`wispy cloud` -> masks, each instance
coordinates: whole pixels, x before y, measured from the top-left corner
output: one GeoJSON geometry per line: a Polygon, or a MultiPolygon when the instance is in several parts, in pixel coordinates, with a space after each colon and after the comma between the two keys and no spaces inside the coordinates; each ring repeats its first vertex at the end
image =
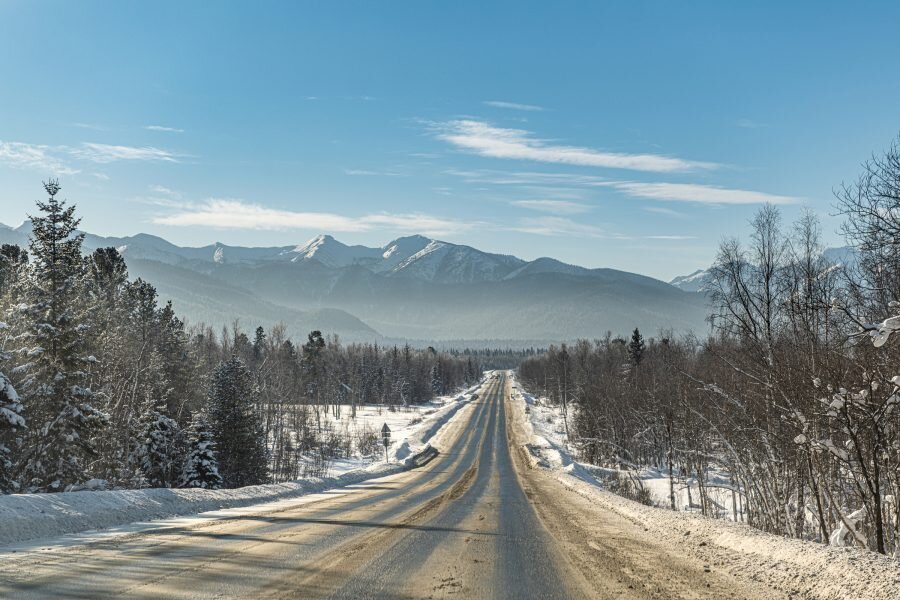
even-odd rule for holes
{"type": "Polygon", "coordinates": [[[742,128],[755,129],[767,127],[767,125],[747,118],[740,118],[736,123],[737,126],[742,128]]]}
{"type": "Polygon", "coordinates": [[[642,210],[653,213],[672,217],[676,217],[680,218],[684,216],[684,214],[675,210],[668,208],[664,207],[644,206],[642,210]]]}
{"type": "MultiPolygon", "coordinates": [[[[82,163],[105,164],[121,161],[159,161],[176,163],[183,156],[170,151],[153,147],[137,147],[121,145],[112,145],[86,142],[76,146],[35,144],[23,142],[9,142],[0,140],[0,163],[16,169],[29,169],[52,175],[74,175],[82,172],[81,168],[76,168],[72,163],[82,163]]],[[[105,181],[109,178],[107,174],[91,172],[94,177],[105,181]]]]}
{"type": "Polygon", "coordinates": [[[146,130],[160,132],[184,133],[184,129],[172,127],[157,125],[147,125],[143,127],[146,130]]]}
{"type": "Polygon", "coordinates": [[[696,236],[684,235],[651,235],[646,237],[645,239],[678,241],[698,239],[696,236]]]}
{"type": "Polygon", "coordinates": [[[81,159],[101,164],[114,162],[122,160],[179,162],[177,155],[169,151],[153,147],[139,147],[90,143],[85,142],[80,147],[70,150],[71,154],[81,159]]]}
{"type": "Polygon", "coordinates": [[[406,176],[402,173],[393,171],[381,171],[361,169],[344,169],[344,173],[349,176],[377,176],[400,177],[406,176]]]}
{"type": "Polygon", "coordinates": [[[559,200],[581,200],[585,197],[586,193],[584,189],[545,185],[523,185],[519,188],[531,194],[547,198],[559,200]]]}
{"type": "Polygon", "coordinates": [[[493,100],[488,101],[484,101],[483,104],[493,107],[498,108],[532,112],[537,111],[542,111],[545,109],[540,106],[512,102],[493,100]]]}
{"type": "Polygon", "coordinates": [[[375,171],[358,169],[344,169],[344,174],[351,176],[376,176],[381,174],[375,171]]]}
{"type": "Polygon", "coordinates": [[[609,179],[597,176],[562,173],[548,173],[521,171],[514,172],[499,170],[483,169],[469,170],[449,169],[443,173],[460,178],[469,183],[485,183],[493,185],[536,186],[595,186],[608,183],[609,179]]]}
{"type": "Polygon", "coordinates": [[[537,211],[555,214],[578,214],[590,211],[592,207],[589,205],[570,201],[560,200],[520,200],[516,201],[512,201],[511,204],[517,206],[537,211]]]}
{"type": "Polygon", "coordinates": [[[171,197],[179,198],[182,196],[180,192],[161,185],[151,185],[149,187],[150,191],[155,193],[160,194],[171,197]]]}
{"type": "Polygon", "coordinates": [[[89,123],[77,122],[72,124],[73,127],[98,131],[105,131],[106,129],[105,127],[98,125],[89,123]]]}
{"type": "Polygon", "coordinates": [[[626,182],[611,182],[604,184],[614,188],[630,196],[657,200],[720,205],[741,205],[770,203],[775,204],[793,204],[801,201],[801,198],[754,191],[695,184],[626,182]]]}
{"type": "Polygon", "coordinates": [[[533,137],[532,133],[526,130],[496,127],[486,122],[470,119],[461,119],[433,125],[436,137],[466,151],[486,157],[524,160],[549,163],[655,172],[683,172],[717,168],[715,163],[694,161],[654,154],[637,154],[609,152],[582,147],[558,145],[533,137]]]}
{"type": "MultiPolygon", "coordinates": [[[[448,170],[443,173],[460,178],[468,183],[513,186],[525,189],[539,190],[543,189],[558,197],[574,188],[583,189],[612,188],[632,197],[666,201],[719,205],[764,204],[793,204],[801,202],[803,198],[756,191],[721,187],[712,185],[658,182],[645,182],[614,180],[597,176],[563,173],[549,173],[477,169],[473,170],[448,170]]],[[[642,207],[645,211],[672,216],[684,216],[675,210],[661,207],[642,207]]]]}
{"type": "Polygon", "coordinates": [[[601,228],[588,224],[578,223],[568,218],[549,216],[545,217],[525,218],[519,220],[511,229],[516,231],[538,235],[554,237],[568,236],[600,238],[606,236],[601,228]]]}
{"type": "Polygon", "coordinates": [[[56,155],[57,149],[50,146],[20,142],[5,142],[0,139],[0,163],[16,169],[28,169],[40,171],[54,175],[74,175],[81,171],[67,165],[56,155]]]}
{"type": "Polygon", "coordinates": [[[174,213],[153,218],[154,223],[182,227],[191,226],[227,229],[278,230],[306,230],[340,232],[359,232],[379,229],[392,231],[419,232],[432,235],[442,235],[462,231],[473,227],[472,223],[417,213],[407,214],[374,213],[358,217],[351,217],[333,213],[292,211],[275,209],[237,199],[211,199],[203,203],[174,213]]]}

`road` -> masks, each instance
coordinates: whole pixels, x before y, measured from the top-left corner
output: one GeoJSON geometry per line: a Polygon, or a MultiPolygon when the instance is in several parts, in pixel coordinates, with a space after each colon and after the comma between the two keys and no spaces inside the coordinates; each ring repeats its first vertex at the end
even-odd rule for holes
{"type": "Polygon", "coordinates": [[[395,599],[420,598],[777,598],[771,590],[751,588],[654,542],[638,526],[592,505],[537,469],[531,469],[521,453],[521,434],[510,416],[509,383],[503,375],[489,380],[464,417],[449,423],[448,437],[456,443],[425,467],[308,498],[280,508],[175,528],[153,530],[55,550],[0,554],[0,598],[28,598],[374,598],[395,599]]]}

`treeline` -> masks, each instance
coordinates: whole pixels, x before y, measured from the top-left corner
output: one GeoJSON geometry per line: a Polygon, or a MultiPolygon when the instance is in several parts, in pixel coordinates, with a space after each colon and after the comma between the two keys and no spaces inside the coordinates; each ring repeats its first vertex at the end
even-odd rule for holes
{"type": "Polygon", "coordinates": [[[450,349],[449,352],[452,356],[459,357],[472,357],[486,369],[495,370],[505,370],[514,369],[525,359],[545,351],[543,348],[537,349],[533,347],[521,349],[517,348],[496,348],[474,349],[468,347],[461,350],[454,349],[450,349]]]}
{"type": "Polygon", "coordinates": [[[900,554],[900,396],[900,347],[889,338],[900,325],[900,146],[896,143],[885,155],[866,163],[860,180],[839,190],[837,197],[847,240],[855,249],[841,264],[825,259],[819,223],[811,213],[785,228],[777,209],[766,205],[753,219],[748,243],[730,239],[722,243],[706,289],[710,302],[711,335],[704,340],[661,335],[646,342],[637,330],[630,340],[611,338],[559,347],[525,361],[519,369],[525,384],[564,406],[572,439],[588,463],[626,468],[659,467],[670,474],[670,507],[677,510],[674,491],[677,477],[696,477],[700,497],[696,499],[705,515],[730,514],[772,533],[829,543],[857,545],[887,554],[900,554]],[[718,504],[710,495],[710,472],[726,471],[732,482],[731,506],[718,504]]]}
{"type": "Polygon", "coordinates": [[[323,460],[361,449],[370,439],[354,445],[329,428],[327,417],[369,402],[394,407],[423,402],[478,380],[482,368],[475,357],[404,347],[357,344],[346,346],[315,331],[299,346],[287,338],[281,325],[247,334],[237,324],[218,333],[203,325],[188,326],[176,316],[171,303],[161,303],[152,284],[138,279],[130,282],[124,259],[115,248],[102,248],[85,257],[74,206],[58,199],[59,185],[54,180],[44,185],[49,199],[38,203],[29,250],[13,245],[0,246],[0,492],[49,492],[86,487],[232,487],[292,479],[305,474],[321,474],[323,460]]]}

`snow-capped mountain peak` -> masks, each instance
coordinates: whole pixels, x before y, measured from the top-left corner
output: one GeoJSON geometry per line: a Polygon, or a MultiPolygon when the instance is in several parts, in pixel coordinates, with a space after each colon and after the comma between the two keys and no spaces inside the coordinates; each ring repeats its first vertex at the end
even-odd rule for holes
{"type": "Polygon", "coordinates": [[[381,256],[381,261],[376,270],[382,272],[389,272],[393,270],[400,264],[419,252],[434,241],[421,235],[414,235],[398,238],[383,246],[381,256]]]}
{"type": "Polygon", "coordinates": [[[312,238],[303,244],[295,247],[293,252],[308,256],[312,256],[320,249],[324,247],[331,242],[337,242],[332,236],[325,234],[321,234],[312,238]]]}
{"type": "Polygon", "coordinates": [[[690,274],[676,277],[669,282],[672,285],[688,292],[699,292],[703,291],[710,278],[710,269],[698,269],[690,274]]]}
{"type": "Polygon", "coordinates": [[[392,270],[397,271],[405,268],[428,255],[448,246],[446,243],[434,240],[430,240],[428,244],[425,247],[403,261],[396,267],[392,270]]]}
{"type": "Polygon", "coordinates": [[[362,246],[349,246],[338,241],[330,235],[324,234],[312,238],[304,244],[296,247],[291,252],[296,255],[291,260],[295,262],[314,259],[329,267],[338,268],[356,264],[367,264],[377,260],[380,253],[379,249],[362,246]]]}

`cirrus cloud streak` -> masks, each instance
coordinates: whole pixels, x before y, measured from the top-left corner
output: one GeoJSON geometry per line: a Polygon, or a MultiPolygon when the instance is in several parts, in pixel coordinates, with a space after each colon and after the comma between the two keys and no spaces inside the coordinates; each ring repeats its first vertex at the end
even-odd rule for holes
{"type": "Polygon", "coordinates": [[[527,130],[497,127],[486,122],[472,119],[459,119],[433,125],[437,138],[465,151],[486,157],[525,160],[547,163],[653,172],[685,172],[718,168],[715,163],[687,160],[663,155],[610,152],[583,147],[558,145],[535,137],[527,130]]]}
{"type": "Polygon", "coordinates": [[[531,112],[537,112],[545,110],[541,106],[505,101],[491,100],[489,101],[484,101],[484,104],[496,108],[508,109],[531,112]]]}
{"type": "Polygon", "coordinates": [[[157,224],[185,227],[195,226],[225,229],[278,230],[310,230],[336,232],[360,232],[380,229],[396,231],[415,232],[437,235],[458,232],[471,228],[475,223],[466,222],[418,213],[408,214],[377,213],[354,217],[324,212],[311,212],[275,209],[237,199],[225,199],[210,200],[172,214],[154,217],[153,222],[157,224]]]}
{"type": "Polygon", "coordinates": [[[512,205],[537,211],[556,214],[578,214],[590,211],[592,207],[586,204],[564,200],[519,200],[510,202],[512,205]]]}
{"type": "Polygon", "coordinates": [[[794,204],[800,202],[801,198],[740,189],[733,189],[716,186],[696,184],[639,182],[607,182],[599,185],[609,186],[624,193],[629,196],[654,200],[723,205],[778,204],[794,204]]]}

